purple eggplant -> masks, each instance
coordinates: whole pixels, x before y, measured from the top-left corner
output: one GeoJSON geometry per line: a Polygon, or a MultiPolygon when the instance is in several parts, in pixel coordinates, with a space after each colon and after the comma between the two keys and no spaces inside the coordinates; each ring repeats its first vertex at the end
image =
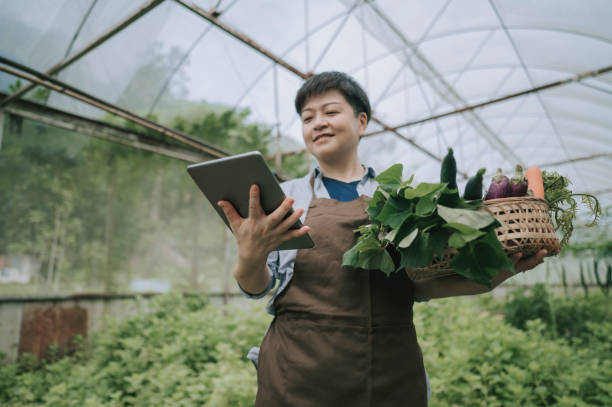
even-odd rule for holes
{"type": "Polygon", "coordinates": [[[496,174],[493,178],[486,195],[484,200],[496,199],[501,198],[505,198],[510,196],[510,180],[502,173],[502,169],[499,167],[496,174]]]}
{"type": "Polygon", "coordinates": [[[521,197],[526,195],[527,193],[528,184],[526,179],[524,175],[523,169],[521,165],[517,164],[515,170],[515,174],[510,180],[510,197],[521,197]]]}

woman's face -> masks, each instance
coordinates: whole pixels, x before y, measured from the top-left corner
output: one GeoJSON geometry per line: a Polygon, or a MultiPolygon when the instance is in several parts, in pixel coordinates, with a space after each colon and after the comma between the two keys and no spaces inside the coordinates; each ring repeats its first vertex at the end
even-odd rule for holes
{"type": "Polygon", "coordinates": [[[364,133],[367,126],[367,115],[362,112],[356,117],[353,108],[346,100],[342,93],[336,90],[331,90],[321,94],[310,97],[306,102],[301,113],[303,136],[307,150],[319,160],[328,161],[345,159],[352,154],[356,154],[360,136],[364,133]]]}

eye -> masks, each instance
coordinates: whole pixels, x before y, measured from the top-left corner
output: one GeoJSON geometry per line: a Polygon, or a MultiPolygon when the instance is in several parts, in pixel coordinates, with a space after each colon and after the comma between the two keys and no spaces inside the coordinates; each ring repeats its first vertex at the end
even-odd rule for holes
{"type": "Polygon", "coordinates": [[[302,121],[305,123],[307,123],[313,118],[309,116],[302,118],[302,121]]]}
{"type": "Polygon", "coordinates": [[[335,111],[330,111],[326,113],[329,115],[333,115],[339,113],[335,111]]]}

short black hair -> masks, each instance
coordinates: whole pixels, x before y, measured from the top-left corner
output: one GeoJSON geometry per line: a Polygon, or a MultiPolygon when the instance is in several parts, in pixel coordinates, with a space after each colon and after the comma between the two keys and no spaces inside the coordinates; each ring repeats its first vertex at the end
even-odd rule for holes
{"type": "Polygon", "coordinates": [[[343,72],[334,71],[330,71],[314,75],[304,82],[296,94],[295,103],[296,112],[300,115],[305,103],[310,97],[318,95],[331,90],[337,90],[342,93],[346,100],[352,107],[356,116],[362,112],[366,113],[368,123],[371,115],[371,109],[369,99],[367,95],[360,85],[351,77],[343,72]]]}

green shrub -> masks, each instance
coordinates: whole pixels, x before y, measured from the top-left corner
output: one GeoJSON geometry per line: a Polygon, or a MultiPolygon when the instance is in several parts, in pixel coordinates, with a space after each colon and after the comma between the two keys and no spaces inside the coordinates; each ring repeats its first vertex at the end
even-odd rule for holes
{"type": "Polygon", "coordinates": [[[579,339],[583,342],[590,342],[597,338],[594,334],[592,327],[607,323],[612,318],[612,301],[604,295],[597,294],[586,297],[580,296],[555,298],[551,295],[543,284],[536,284],[528,294],[525,289],[518,289],[510,294],[510,299],[504,303],[505,318],[506,322],[525,331],[527,321],[539,319],[547,325],[547,332],[554,337],[558,336],[571,340],[579,339]]]}
{"type": "MultiPolygon", "coordinates": [[[[600,353],[597,349],[575,346],[563,339],[552,339],[546,333],[546,325],[539,319],[526,321],[524,331],[505,323],[502,316],[492,314],[480,308],[476,299],[468,298],[446,299],[415,305],[415,320],[426,365],[431,378],[432,392],[431,406],[549,406],[553,405],[574,406],[612,406],[612,359],[610,353],[600,353]]],[[[607,327],[600,335],[612,333],[607,327]]]]}
{"type": "Polygon", "coordinates": [[[260,343],[269,321],[262,308],[260,312],[246,312],[230,307],[225,310],[207,305],[205,299],[172,294],[156,297],[149,308],[155,310],[124,321],[114,323],[92,338],[90,347],[64,359],[30,368],[23,368],[25,362],[0,368],[0,400],[8,406],[44,405],[53,406],[251,406],[256,392],[255,369],[245,356],[251,346],[260,343]]]}
{"type": "MultiPolygon", "coordinates": [[[[104,331],[81,343],[80,348],[74,355],[55,361],[42,362],[27,357],[18,364],[0,367],[0,405],[9,407],[26,406],[208,406],[252,406],[256,391],[256,370],[244,357],[250,347],[260,342],[271,318],[264,313],[262,301],[254,303],[252,311],[208,306],[205,299],[171,294],[155,297],[148,312],[124,321],[110,324],[104,331]]],[[[547,326],[541,319],[525,320],[524,331],[506,323],[503,315],[489,312],[499,306],[490,299],[474,297],[431,301],[415,305],[415,323],[432,387],[431,406],[612,406],[612,350],[609,343],[612,332],[612,322],[591,320],[585,323],[590,336],[575,336],[570,340],[552,337],[547,326]]]]}
{"type": "Polygon", "coordinates": [[[551,309],[548,292],[543,284],[537,284],[532,287],[531,295],[526,295],[524,287],[517,289],[510,294],[510,299],[505,304],[505,321],[518,328],[525,330],[527,321],[539,319],[550,326],[552,321],[551,309]]]}

